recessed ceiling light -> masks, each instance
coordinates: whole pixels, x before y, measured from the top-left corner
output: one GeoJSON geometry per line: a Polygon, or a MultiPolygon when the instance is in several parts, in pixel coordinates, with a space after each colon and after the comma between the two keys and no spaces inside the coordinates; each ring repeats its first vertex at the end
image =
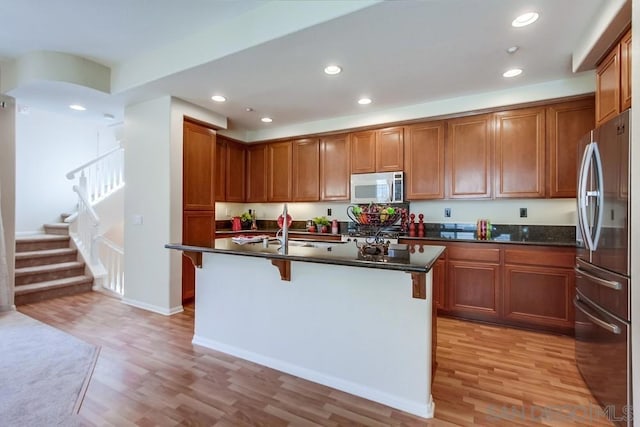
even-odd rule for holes
{"type": "Polygon", "coordinates": [[[261,120],[262,122],[266,123],[270,123],[274,120],[272,118],[268,117],[262,117],[261,120]]]}
{"type": "Polygon", "coordinates": [[[70,107],[68,108],[78,111],[84,111],[87,109],[83,106],[78,104],[73,104],[68,106],[70,107]]]}
{"type": "Polygon", "coordinates": [[[214,95],[210,98],[214,101],[217,102],[225,102],[227,100],[226,97],[225,97],[221,95],[214,95]]]}
{"type": "Polygon", "coordinates": [[[342,69],[340,66],[336,65],[329,65],[324,68],[324,71],[326,74],[333,75],[339,74],[342,70],[342,69]]]}
{"type": "Polygon", "coordinates": [[[369,98],[367,98],[366,97],[358,100],[358,103],[362,105],[366,105],[371,103],[373,101],[369,98]]]}
{"type": "Polygon", "coordinates": [[[523,70],[518,68],[514,68],[508,70],[503,73],[503,77],[508,77],[506,78],[513,77],[520,75],[523,71],[523,70]]]}
{"type": "Polygon", "coordinates": [[[512,54],[518,51],[519,49],[519,47],[517,46],[512,46],[506,49],[506,51],[507,53],[512,54]]]}
{"type": "Polygon", "coordinates": [[[512,26],[515,27],[523,27],[531,24],[537,20],[539,18],[539,14],[535,12],[528,12],[519,16],[512,21],[512,26]]]}

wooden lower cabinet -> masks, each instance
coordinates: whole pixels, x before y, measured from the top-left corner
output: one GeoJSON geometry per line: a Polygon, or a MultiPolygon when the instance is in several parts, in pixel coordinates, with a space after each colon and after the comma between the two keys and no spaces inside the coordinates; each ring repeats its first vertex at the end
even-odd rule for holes
{"type": "MultiPolygon", "coordinates": [[[[212,246],[214,240],[215,230],[215,215],[214,211],[183,211],[183,244],[198,246],[212,246]]],[[[195,267],[190,259],[183,255],[182,258],[182,299],[183,303],[193,300],[195,296],[195,267]]]]}
{"type": "Polygon", "coordinates": [[[494,321],[500,318],[500,284],[499,265],[486,263],[451,260],[448,265],[448,278],[447,283],[449,291],[447,307],[451,314],[458,315],[471,319],[494,321]]]}
{"type": "Polygon", "coordinates": [[[401,243],[420,246],[425,245],[446,246],[446,251],[433,266],[433,299],[439,315],[445,315],[463,319],[474,320],[530,329],[574,335],[574,314],[573,299],[575,295],[575,278],[573,268],[575,261],[575,248],[569,247],[522,245],[516,244],[454,242],[400,239],[401,243]]]}
{"type": "Polygon", "coordinates": [[[572,333],[574,328],[574,311],[573,300],[575,293],[575,274],[573,268],[575,261],[575,248],[540,247],[528,248],[519,246],[504,249],[504,265],[503,274],[504,290],[503,315],[506,322],[513,324],[566,333],[572,333]]]}

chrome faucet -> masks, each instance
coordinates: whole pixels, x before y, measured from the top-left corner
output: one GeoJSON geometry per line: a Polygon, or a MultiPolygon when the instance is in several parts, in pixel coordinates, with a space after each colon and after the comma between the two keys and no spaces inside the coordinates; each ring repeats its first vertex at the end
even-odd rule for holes
{"type": "Polygon", "coordinates": [[[282,234],[281,247],[284,254],[288,254],[288,210],[287,205],[285,202],[282,215],[283,221],[282,227],[280,231],[282,232],[282,234]]]}

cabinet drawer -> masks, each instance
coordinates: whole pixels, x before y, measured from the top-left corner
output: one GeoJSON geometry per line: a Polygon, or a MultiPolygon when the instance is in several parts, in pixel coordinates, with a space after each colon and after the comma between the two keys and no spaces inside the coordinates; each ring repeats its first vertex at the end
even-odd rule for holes
{"type": "Polygon", "coordinates": [[[568,268],[573,268],[575,261],[575,250],[571,249],[563,250],[554,250],[551,248],[545,248],[544,250],[530,249],[505,249],[504,254],[505,258],[504,260],[505,264],[515,264],[539,266],[561,267],[568,268]]]}
{"type": "Polygon", "coordinates": [[[496,248],[481,248],[482,244],[478,244],[476,245],[466,245],[462,246],[452,245],[448,245],[447,251],[449,259],[465,260],[472,261],[480,261],[494,263],[500,263],[500,249],[496,248]]]}

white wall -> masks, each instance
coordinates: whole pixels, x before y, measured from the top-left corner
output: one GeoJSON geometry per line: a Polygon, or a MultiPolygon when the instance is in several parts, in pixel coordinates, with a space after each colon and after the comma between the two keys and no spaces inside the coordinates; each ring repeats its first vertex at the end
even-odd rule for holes
{"type": "Polygon", "coordinates": [[[185,115],[209,124],[215,127],[226,127],[226,118],[178,99],[166,96],[156,99],[129,106],[125,110],[124,137],[126,150],[125,161],[125,270],[126,284],[123,302],[163,314],[171,314],[182,310],[181,299],[181,252],[165,249],[164,244],[182,241],[182,156],[183,122],[185,115]],[[141,224],[134,224],[140,218],[141,224]]]}
{"type": "Polygon", "coordinates": [[[168,167],[170,163],[170,96],[160,98],[127,107],[125,111],[124,133],[126,141],[125,172],[125,252],[125,269],[126,284],[124,290],[123,302],[166,314],[182,310],[180,305],[172,304],[169,297],[170,253],[163,245],[170,241],[170,175],[168,167]],[[141,224],[134,224],[134,217],[140,217],[141,224]]]}
{"type": "Polygon", "coordinates": [[[60,214],[74,212],[78,198],[72,190],[73,182],[64,177],[66,173],[116,145],[112,130],[108,127],[99,125],[92,121],[30,108],[28,114],[20,113],[16,115],[16,230],[19,235],[41,231],[44,223],[60,222],[60,214]]]}
{"type": "Polygon", "coordinates": [[[2,295],[0,299],[0,310],[7,309],[6,305],[13,306],[14,296],[14,269],[15,239],[15,99],[0,94],[0,102],[5,102],[5,108],[0,108],[0,208],[4,233],[4,240],[7,258],[8,274],[7,288],[1,289],[2,295]]]}

